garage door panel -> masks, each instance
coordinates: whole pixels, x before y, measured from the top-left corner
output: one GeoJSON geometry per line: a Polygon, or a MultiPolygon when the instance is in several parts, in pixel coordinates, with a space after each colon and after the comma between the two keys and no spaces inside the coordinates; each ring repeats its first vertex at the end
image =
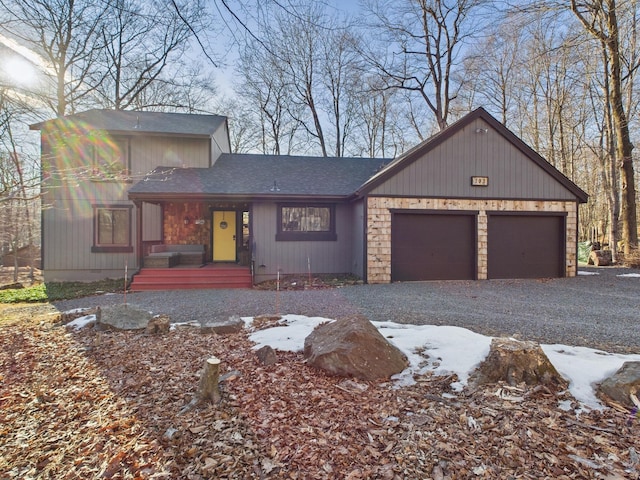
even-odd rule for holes
{"type": "Polygon", "coordinates": [[[461,279],[475,279],[476,275],[475,233],[476,215],[404,214],[395,214],[392,223],[392,281],[446,280],[461,279]]]}
{"type": "Polygon", "coordinates": [[[556,278],[564,276],[564,216],[508,215],[490,215],[488,222],[488,278],[492,279],[509,278],[556,278]]]}

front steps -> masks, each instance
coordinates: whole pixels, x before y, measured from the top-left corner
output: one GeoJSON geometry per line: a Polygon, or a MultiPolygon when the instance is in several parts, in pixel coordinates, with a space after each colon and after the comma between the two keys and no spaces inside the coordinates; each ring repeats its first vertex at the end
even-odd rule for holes
{"type": "Polygon", "coordinates": [[[133,291],[147,291],[189,289],[219,289],[242,288],[252,288],[252,277],[249,267],[243,267],[233,264],[208,264],[200,267],[147,268],[142,268],[134,277],[129,289],[133,291]]]}

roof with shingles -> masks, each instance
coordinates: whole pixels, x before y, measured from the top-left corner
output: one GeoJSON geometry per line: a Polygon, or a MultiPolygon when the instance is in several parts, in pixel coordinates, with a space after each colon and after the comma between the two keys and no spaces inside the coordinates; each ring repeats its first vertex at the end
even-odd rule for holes
{"type": "Polygon", "coordinates": [[[118,110],[93,109],[87,111],[30,125],[31,130],[41,130],[76,125],[83,130],[101,130],[133,134],[137,133],[150,134],[169,134],[193,136],[210,136],[222,125],[226,122],[226,117],[217,115],[211,115],[118,110]]]}
{"type": "Polygon", "coordinates": [[[275,196],[346,197],[351,195],[391,159],[353,158],[337,158],[271,155],[241,154],[223,154],[211,168],[180,168],[158,167],[129,190],[130,199],[170,196],[207,196],[224,195],[247,196],[275,196]]]}

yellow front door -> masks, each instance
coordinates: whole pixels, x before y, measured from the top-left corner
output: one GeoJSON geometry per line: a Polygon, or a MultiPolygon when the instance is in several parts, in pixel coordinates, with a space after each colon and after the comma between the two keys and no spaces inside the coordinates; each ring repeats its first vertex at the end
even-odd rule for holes
{"type": "Polygon", "coordinates": [[[223,262],[227,261],[236,262],[236,211],[213,211],[213,262],[218,261],[223,262]]]}

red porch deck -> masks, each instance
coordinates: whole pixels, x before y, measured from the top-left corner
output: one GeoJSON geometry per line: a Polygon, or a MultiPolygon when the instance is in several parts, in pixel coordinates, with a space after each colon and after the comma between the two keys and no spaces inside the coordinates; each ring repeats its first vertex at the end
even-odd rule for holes
{"type": "Polygon", "coordinates": [[[250,268],[230,263],[209,263],[202,266],[177,266],[169,268],[142,268],[133,278],[130,289],[132,291],[171,290],[180,289],[218,289],[241,288],[252,288],[252,278],[250,268]]]}

